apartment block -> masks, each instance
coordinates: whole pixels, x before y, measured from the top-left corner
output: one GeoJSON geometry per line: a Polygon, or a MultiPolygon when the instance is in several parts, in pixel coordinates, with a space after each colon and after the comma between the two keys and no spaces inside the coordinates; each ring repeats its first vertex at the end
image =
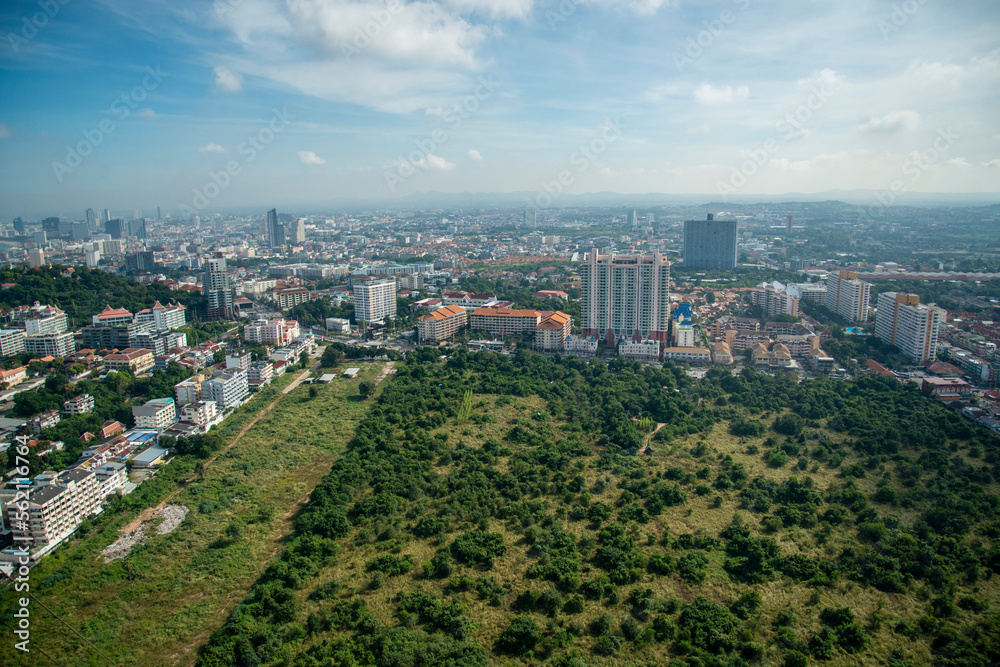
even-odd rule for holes
{"type": "Polygon", "coordinates": [[[692,220],[684,222],[684,245],[683,250],[684,268],[713,269],[731,270],[736,268],[738,240],[738,221],[715,220],[713,214],[708,214],[707,220],[692,220]]]}
{"type": "Polygon", "coordinates": [[[539,311],[529,309],[498,309],[481,307],[472,311],[470,318],[470,328],[477,331],[486,331],[498,335],[516,335],[528,331],[534,331],[541,319],[539,311]]]}
{"type": "Polygon", "coordinates": [[[181,404],[195,402],[201,399],[202,393],[201,387],[203,379],[200,375],[178,383],[174,386],[176,401],[181,404]]]}
{"type": "Polygon", "coordinates": [[[151,370],[155,364],[154,354],[152,350],[141,348],[128,348],[118,353],[108,355],[104,358],[105,368],[108,371],[117,371],[126,370],[134,374],[138,374],[151,370]]]}
{"type": "Polygon", "coordinates": [[[556,311],[541,320],[535,328],[534,343],[534,348],[539,350],[554,351],[563,351],[566,337],[570,334],[572,318],[564,312],[556,311]]]}
{"type": "Polygon", "coordinates": [[[151,399],[141,406],[133,406],[132,411],[136,427],[148,429],[163,430],[177,420],[176,401],[172,398],[151,399]]]}
{"type": "Polygon", "coordinates": [[[394,280],[380,280],[382,281],[359,282],[354,285],[354,298],[355,318],[357,322],[370,322],[381,321],[388,317],[396,317],[396,285],[394,280]]]}
{"type": "Polygon", "coordinates": [[[26,336],[24,340],[26,353],[40,357],[48,356],[57,357],[68,357],[76,351],[74,334],[70,332],[32,336],[26,336]]]}
{"type": "Polygon", "coordinates": [[[18,329],[2,329],[0,332],[0,356],[10,356],[26,352],[25,337],[25,331],[18,329]]]}
{"type": "Polygon", "coordinates": [[[870,293],[871,285],[858,279],[858,274],[854,272],[842,271],[829,274],[826,285],[826,308],[849,322],[858,323],[867,321],[870,302],[870,293]]]}
{"type": "Polygon", "coordinates": [[[245,371],[249,369],[252,363],[252,352],[245,350],[241,350],[233,353],[226,353],[225,366],[227,370],[236,369],[245,371]]]}
{"type": "Polygon", "coordinates": [[[269,383],[274,378],[274,368],[272,362],[262,362],[251,366],[248,370],[248,385],[256,387],[260,387],[269,383]]]}
{"type": "Polygon", "coordinates": [[[236,407],[242,403],[249,394],[248,374],[244,371],[239,369],[231,372],[217,372],[213,377],[202,382],[202,400],[213,401],[218,404],[218,408],[227,409],[236,407]]]}
{"type": "Polygon", "coordinates": [[[76,415],[87,414],[93,411],[95,404],[95,400],[93,396],[89,394],[83,394],[67,400],[63,404],[64,410],[70,415],[76,415]]]}
{"type": "Polygon", "coordinates": [[[42,430],[55,427],[61,420],[61,415],[54,409],[44,411],[28,421],[28,425],[35,434],[39,434],[42,430]]]}
{"type": "Polygon", "coordinates": [[[67,331],[67,316],[64,312],[54,309],[59,312],[24,320],[26,335],[39,335],[63,333],[67,331]]]}
{"type": "Polygon", "coordinates": [[[301,303],[308,302],[311,297],[309,290],[303,287],[293,287],[274,292],[275,301],[279,310],[287,310],[301,303]]]}
{"type": "Polygon", "coordinates": [[[466,309],[457,305],[448,305],[417,318],[418,335],[420,342],[448,340],[468,324],[468,313],[466,309]]]}
{"type": "Polygon", "coordinates": [[[135,316],[135,321],[141,323],[151,323],[157,331],[168,331],[174,329],[181,328],[186,325],[186,307],[178,304],[171,304],[165,306],[156,301],[153,307],[139,312],[135,316]]]}
{"type": "Polygon", "coordinates": [[[219,414],[217,404],[213,401],[198,401],[187,405],[182,408],[182,417],[183,421],[194,423],[205,430],[212,425],[218,422],[219,414]]]}
{"type": "Polygon", "coordinates": [[[262,344],[283,347],[300,335],[300,328],[297,321],[278,318],[269,320],[260,319],[244,326],[244,341],[249,344],[262,344]]]}
{"type": "Polygon", "coordinates": [[[799,298],[800,302],[806,300],[817,302],[824,305],[826,301],[826,285],[822,283],[797,283],[788,285],[786,289],[788,293],[799,298]]]}
{"type": "Polygon", "coordinates": [[[568,335],[564,342],[564,354],[586,358],[596,357],[599,345],[597,338],[591,337],[568,335]]]}
{"type": "Polygon", "coordinates": [[[34,487],[23,510],[16,501],[8,503],[7,508],[14,545],[27,547],[35,558],[49,551],[72,534],[83,519],[100,512],[101,491],[97,477],[93,472],[80,468],[63,471],[57,475],[39,475],[35,480],[34,487]]]}
{"type": "Polygon", "coordinates": [[[883,292],[878,295],[878,305],[875,330],[876,336],[886,344],[894,345],[917,364],[933,363],[937,354],[939,326],[941,321],[940,310],[919,303],[919,295],[896,292],[883,292]]]}
{"type": "Polygon", "coordinates": [[[781,314],[798,317],[799,297],[791,294],[783,285],[761,284],[752,290],[753,305],[761,307],[768,318],[781,314]]]}
{"type": "Polygon", "coordinates": [[[587,254],[580,268],[582,293],[582,327],[584,335],[604,339],[609,346],[621,338],[667,340],[670,315],[669,292],[670,263],[665,256],[656,251],[650,254],[634,255],[601,254],[594,250],[587,254]]]}

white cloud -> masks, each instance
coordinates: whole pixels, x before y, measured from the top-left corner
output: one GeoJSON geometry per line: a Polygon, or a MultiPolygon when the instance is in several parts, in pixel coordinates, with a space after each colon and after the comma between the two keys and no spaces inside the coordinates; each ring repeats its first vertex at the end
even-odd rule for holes
{"type": "Polygon", "coordinates": [[[914,131],[917,127],[920,118],[919,113],[911,110],[899,110],[892,111],[880,117],[873,117],[867,122],[863,124],[859,127],[859,131],[863,133],[873,133],[888,134],[903,131],[914,131]]]}
{"type": "Polygon", "coordinates": [[[703,105],[710,106],[728,104],[746,100],[749,94],[748,86],[744,85],[733,88],[731,85],[724,88],[716,88],[705,82],[694,91],[694,97],[697,102],[703,105]]]}
{"type": "Polygon", "coordinates": [[[467,158],[473,161],[478,162],[482,162],[484,159],[479,151],[475,149],[471,149],[466,153],[467,158]]]}
{"type": "Polygon", "coordinates": [[[211,142],[203,146],[199,146],[197,150],[202,153],[225,153],[225,148],[218,144],[211,142]]]}
{"type": "Polygon", "coordinates": [[[823,69],[815,72],[808,76],[798,80],[797,85],[804,90],[810,90],[814,88],[821,88],[825,86],[838,86],[846,83],[845,77],[828,68],[823,69]]]}
{"type": "Polygon", "coordinates": [[[0,123],[0,139],[7,138],[11,136],[11,132],[9,127],[6,124],[0,123]]]}
{"type": "Polygon", "coordinates": [[[531,12],[534,0],[445,0],[444,4],[448,5],[460,13],[476,13],[488,15],[492,18],[523,18],[531,12]]]}
{"type": "Polygon", "coordinates": [[[783,139],[790,142],[799,141],[807,139],[811,136],[811,130],[805,128],[801,128],[797,130],[787,134],[783,136],[783,139]]]}
{"type": "Polygon", "coordinates": [[[1000,168],[1000,159],[993,159],[993,160],[983,163],[984,168],[985,167],[996,167],[1000,168]]]}
{"type": "Polygon", "coordinates": [[[137,111],[137,116],[145,118],[153,118],[157,115],[153,109],[149,108],[142,108],[137,111]]]}
{"type": "Polygon", "coordinates": [[[234,93],[242,90],[242,76],[238,73],[234,72],[227,67],[221,65],[214,68],[215,80],[215,85],[218,90],[228,93],[234,93]]]}
{"type": "Polygon", "coordinates": [[[456,165],[439,156],[432,154],[428,154],[425,160],[421,160],[421,167],[428,170],[439,170],[443,171],[456,169],[456,165]]]}
{"type": "Polygon", "coordinates": [[[688,127],[685,132],[685,134],[690,135],[706,135],[710,133],[712,128],[707,124],[701,124],[694,126],[688,127]]]}
{"type": "Polygon", "coordinates": [[[437,107],[429,108],[424,111],[426,115],[441,117],[446,112],[442,107],[438,106],[437,107]]]}
{"type": "Polygon", "coordinates": [[[946,164],[950,166],[959,167],[969,167],[970,165],[966,158],[963,157],[953,158],[954,159],[947,160],[946,164]]]}
{"type": "Polygon", "coordinates": [[[307,165],[316,166],[325,164],[326,160],[320,157],[314,151],[299,151],[298,154],[299,159],[302,164],[307,165]]]}

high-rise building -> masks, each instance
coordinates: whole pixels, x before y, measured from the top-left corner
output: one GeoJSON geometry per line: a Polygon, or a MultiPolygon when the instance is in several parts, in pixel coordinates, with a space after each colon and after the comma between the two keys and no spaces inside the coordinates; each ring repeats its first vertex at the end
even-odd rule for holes
{"type": "Polygon", "coordinates": [[[763,283],[752,290],[752,302],[754,306],[761,306],[766,317],[773,317],[780,314],[798,316],[800,298],[795,294],[790,293],[784,285],[763,283]]]}
{"type": "Polygon", "coordinates": [[[630,229],[635,230],[638,228],[638,219],[636,210],[632,210],[629,214],[629,218],[628,222],[630,229]]]}
{"type": "Polygon", "coordinates": [[[103,221],[106,223],[111,220],[111,213],[109,208],[105,208],[103,214],[103,221]]]}
{"type": "Polygon", "coordinates": [[[127,224],[124,220],[116,218],[106,221],[105,226],[105,232],[113,239],[119,239],[127,236],[127,224]]]}
{"type": "Polygon", "coordinates": [[[269,247],[274,248],[282,247],[285,243],[285,230],[284,225],[279,222],[278,215],[275,209],[270,209],[266,215],[266,231],[269,241],[269,247]]]}
{"type": "Polygon", "coordinates": [[[15,217],[12,223],[15,233],[19,235],[23,235],[25,231],[25,225],[23,219],[20,217],[15,217]]]}
{"type": "Polygon", "coordinates": [[[157,220],[162,220],[161,210],[160,206],[157,206],[157,220]]]}
{"type": "Polygon", "coordinates": [[[154,253],[151,251],[141,251],[133,254],[126,255],[126,271],[131,273],[144,272],[151,272],[154,268],[154,253]]]}
{"type": "Polygon", "coordinates": [[[202,281],[203,291],[207,301],[207,319],[232,319],[234,315],[234,289],[226,269],[226,260],[222,257],[208,259],[202,281]]]}
{"type": "Polygon", "coordinates": [[[135,237],[141,239],[146,239],[146,223],[144,219],[134,219],[129,221],[128,226],[129,236],[135,237]]]}
{"type": "Polygon", "coordinates": [[[684,222],[684,268],[717,269],[730,270],[735,269],[737,261],[738,222],[734,220],[715,220],[713,214],[708,214],[707,220],[693,220],[684,222]]]}
{"type": "Polygon", "coordinates": [[[940,319],[940,310],[919,303],[919,295],[896,292],[883,292],[878,295],[875,334],[884,343],[898,347],[901,352],[918,364],[932,363],[936,357],[940,319]]]}
{"type": "Polygon", "coordinates": [[[394,280],[377,280],[369,282],[357,282],[354,286],[354,305],[356,322],[370,322],[381,321],[387,317],[396,317],[396,284],[394,280]]]}
{"type": "Polygon", "coordinates": [[[603,337],[610,344],[621,338],[667,340],[670,318],[669,287],[670,261],[656,250],[652,254],[632,255],[599,254],[595,249],[586,254],[581,267],[582,289],[582,326],[584,336],[603,337]]]}
{"type": "Polygon", "coordinates": [[[298,219],[295,224],[295,228],[293,236],[293,242],[297,244],[305,242],[305,228],[303,219],[298,219]]]}
{"type": "Polygon", "coordinates": [[[537,225],[537,218],[536,214],[537,212],[533,209],[525,210],[523,220],[523,227],[528,228],[535,228],[537,225]]]}
{"type": "Polygon", "coordinates": [[[826,308],[849,322],[855,323],[867,321],[870,302],[870,291],[871,285],[858,279],[858,273],[846,271],[830,272],[827,278],[826,301],[826,308]]]}
{"type": "Polygon", "coordinates": [[[59,224],[60,222],[59,217],[49,217],[42,220],[42,229],[47,232],[50,238],[54,238],[58,236],[59,232],[59,224]]]}
{"type": "Polygon", "coordinates": [[[793,230],[793,216],[788,214],[786,221],[786,233],[791,234],[793,230]]]}
{"type": "Polygon", "coordinates": [[[98,231],[99,229],[97,222],[97,217],[96,213],[92,208],[88,208],[85,213],[87,226],[90,231],[98,231]]]}
{"type": "Polygon", "coordinates": [[[41,248],[33,248],[28,251],[28,261],[30,266],[37,267],[43,266],[45,263],[45,251],[41,248]]]}

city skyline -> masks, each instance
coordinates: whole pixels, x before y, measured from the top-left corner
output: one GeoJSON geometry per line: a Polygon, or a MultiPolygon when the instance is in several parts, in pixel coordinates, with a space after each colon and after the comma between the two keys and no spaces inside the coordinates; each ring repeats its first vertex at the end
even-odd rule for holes
{"type": "Polygon", "coordinates": [[[415,192],[518,192],[545,209],[569,193],[670,193],[730,197],[849,190],[994,193],[1000,191],[1000,128],[995,118],[1000,62],[996,7],[983,1],[953,6],[883,2],[799,5],[738,0],[691,7],[657,0],[535,3],[530,0],[428,3],[232,0],[207,3],[103,2],[59,4],[40,26],[38,2],[8,2],[0,16],[9,40],[0,61],[8,102],[0,113],[0,159],[3,165],[2,216],[9,217],[48,210],[79,218],[87,208],[211,211],[237,206],[318,204],[347,198],[392,202],[415,192]]]}

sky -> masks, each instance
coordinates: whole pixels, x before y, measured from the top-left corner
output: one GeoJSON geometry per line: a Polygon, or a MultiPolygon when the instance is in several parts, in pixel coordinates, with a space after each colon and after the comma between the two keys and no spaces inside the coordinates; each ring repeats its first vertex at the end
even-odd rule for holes
{"type": "Polygon", "coordinates": [[[558,206],[562,194],[595,192],[736,195],[802,193],[863,189],[879,192],[1000,192],[1000,5],[994,0],[843,0],[722,0],[715,2],[643,0],[6,0],[0,10],[0,217],[58,215],[79,219],[85,208],[206,213],[233,206],[307,206],[347,199],[390,201],[418,192],[525,192],[528,205],[558,206]]]}

